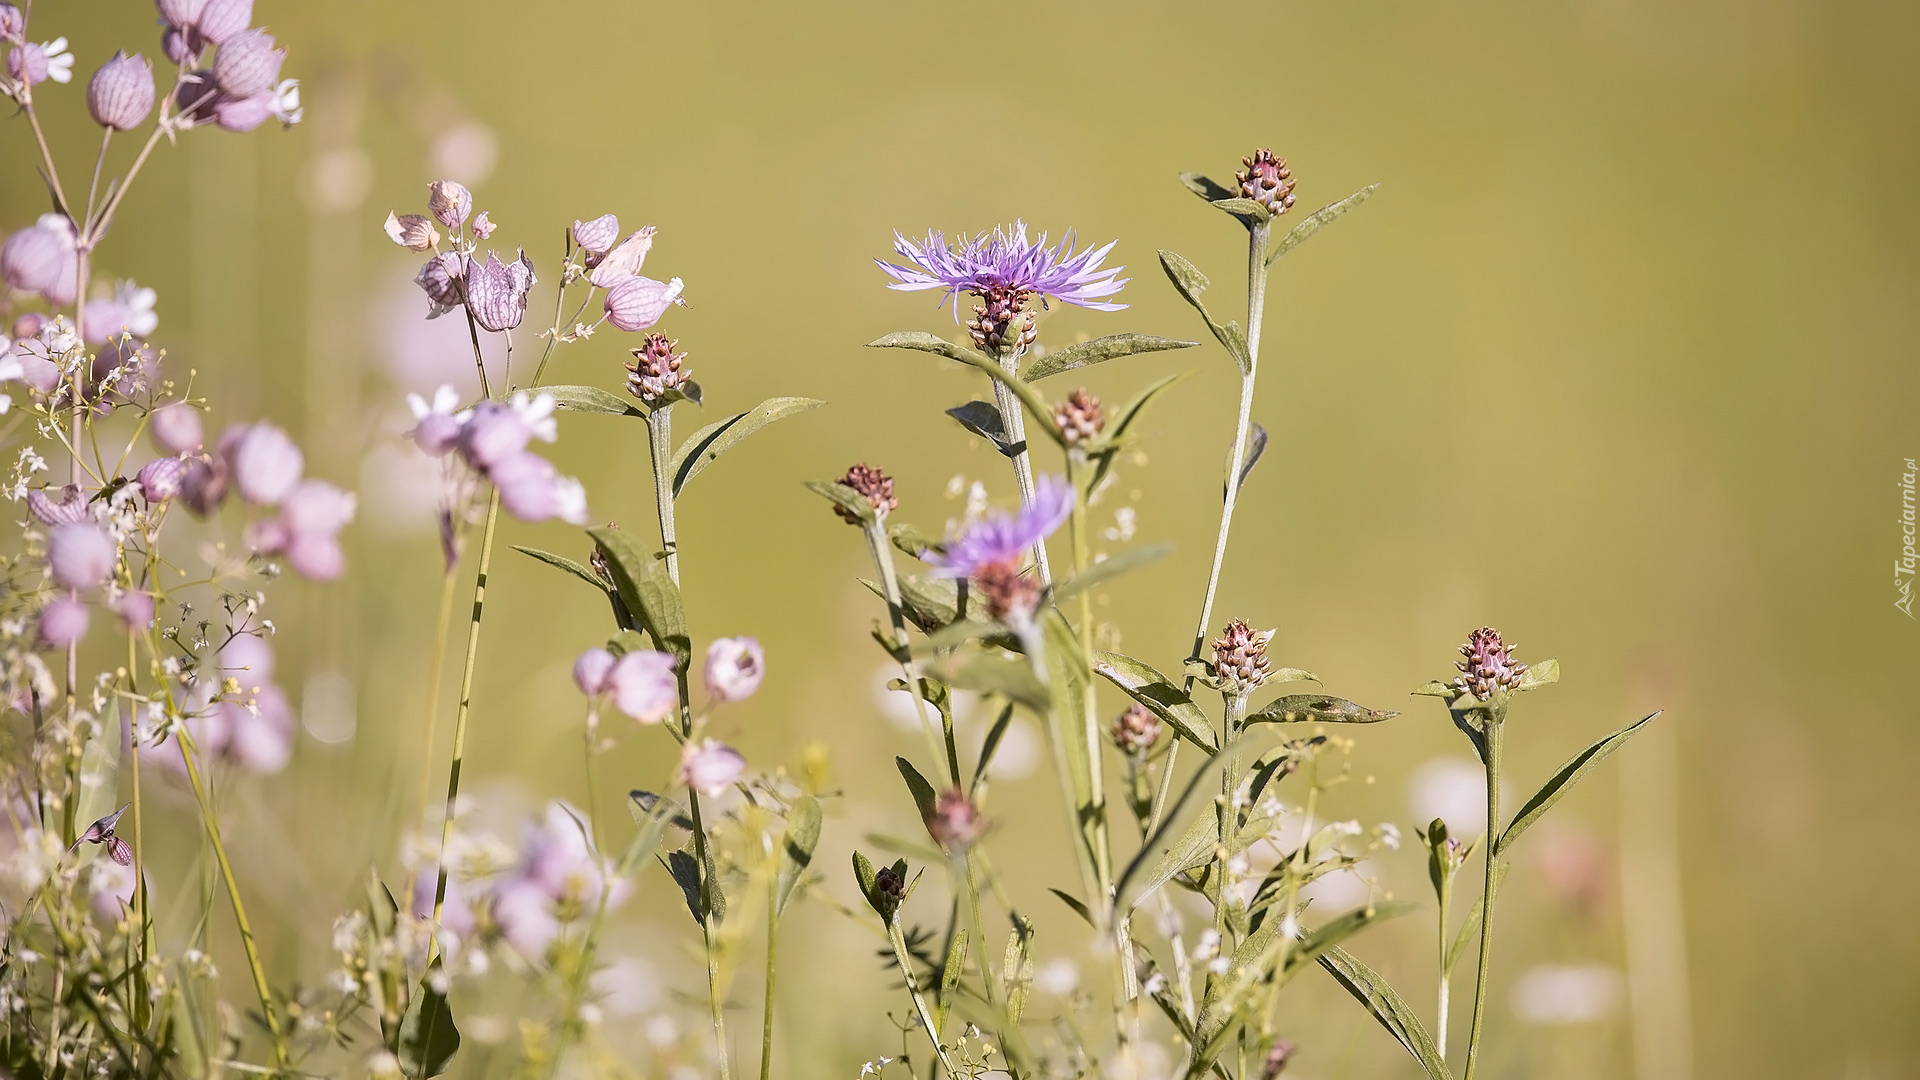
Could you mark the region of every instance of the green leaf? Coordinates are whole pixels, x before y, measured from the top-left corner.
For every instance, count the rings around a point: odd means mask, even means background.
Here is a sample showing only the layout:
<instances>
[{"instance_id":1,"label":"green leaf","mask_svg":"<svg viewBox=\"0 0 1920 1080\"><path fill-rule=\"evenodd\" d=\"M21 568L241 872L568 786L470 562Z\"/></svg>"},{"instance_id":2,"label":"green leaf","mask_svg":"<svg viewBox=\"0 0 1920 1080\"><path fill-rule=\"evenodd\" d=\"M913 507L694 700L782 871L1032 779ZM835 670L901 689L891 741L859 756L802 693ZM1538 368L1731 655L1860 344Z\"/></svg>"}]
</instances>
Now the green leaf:
<instances>
[{"instance_id":1,"label":"green leaf","mask_svg":"<svg viewBox=\"0 0 1920 1080\"><path fill-rule=\"evenodd\" d=\"M1128 549L1095 563L1084 571L1054 588L1055 602L1063 601L1138 567L1154 562L1170 554L1174 546L1171 542Z\"/></svg>"},{"instance_id":2,"label":"green leaf","mask_svg":"<svg viewBox=\"0 0 1920 1080\"><path fill-rule=\"evenodd\" d=\"M975 364L975 358L986 359L969 348L921 331L904 331L888 334L867 344L868 348L897 348L928 352L964 363Z\"/></svg>"},{"instance_id":3,"label":"green leaf","mask_svg":"<svg viewBox=\"0 0 1920 1080\"><path fill-rule=\"evenodd\" d=\"M923 332L901 332L888 335L869 343L867 347L903 348L935 353L979 369L1013 393L1024 405L1038 426L1057 445L1065 447L1064 437L1053 417L1051 408L1032 387L1005 369L995 360L975 351L955 345Z\"/></svg>"},{"instance_id":4,"label":"green leaf","mask_svg":"<svg viewBox=\"0 0 1920 1080\"><path fill-rule=\"evenodd\" d=\"M107 713L115 730L110 733L106 730L107 718L96 719L80 756L79 792L75 804L75 828L83 830L96 821L112 814L116 807L118 769L121 747L119 710L113 709ZM130 834L132 830L129 820L126 831Z\"/></svg>"},{"instance_id":5,"label":"green leaf","mask_svg":"<svg viewBox=\"0 0 1920 1080\"><path fill-rule=\"evenodd\" d=\"M657 648L675 654L683 671L690 660L691 646L682 598L666 567L664 557L642 552L630 532L607 526L588 528L587 533L601 548L618 592L630 611L636 614Z\"/></svg>"},{"instance_id":6,"label":"green leaf","mask_svg":"<svg viewBox=\"0 0 1920 1080\"><path fill-rule=\"evenodd\" d=\"M776 880L776 912L782 912L810 863L818 845L822 829L822 806L813 795L803 795L795 801L788 811L780 865Z\"/></svg>"},{"instance_id":7,"label":"green leaf","mask_svg":"<svg viewBox=\"0 0 1920 1080\"><path fill-rule=\"evenodd\" d=\"M1047 714L1051 700L1048 688L1040 683L1025 660L1006 660L976 653L939 665L935 675L953 687L980 693L995 693L1026 706L1043 717Z\"/></svg>"},{"instance_id":8,"label":"green leaf","mask_svg":"<svg viewBox=\"0 0 1920 1080\"><path fill-rule=\"evenodd\" d=\"M1243 374L1250 369L1251 359L1244 331L1234 321L1222 325L1211 315L1199 297L1211 285L1206 276L1193 264L1178 254L1166 249L1159 249L1158 254L1164 271L1181 295L1203 317L1212 333L1228 351Z\"/></svg>"},{"instance_id":9,"label":"green leaf","mask_svg":"<svg viewBox=\"0 0 1920 1080\"><path fill-rule=\"evenodd\" d=\"M924 559L928 552L944 550L942 541L933 538L915 525L905 523L889 525L887 532L889 539L896 549L916 559Z\"/></svg>"},{"instance_id":10,"label":"green leaf","mask_svg":"<svg viewBox=\"0 0 1920 1080\"><path fill-rule=\"evenodd\" d=\"M1458 689L1446 683L1438 681L1431 681L1410 692L1413 696L1425 696L1434 697L1449 701L1461 693Z\"/></svg>"},{"instance_id":11,"label":"green leaf","mask_svg":"<svg viewBox=\"0 0 1920 1080\"><path fill-rule=\"evenodd\" d=\"M515 544L513 549L538 561L566 572L591 585L603 593L607 590L607 583L591 570L588 566L566 557L539 549Z\"/></svg>"},{"instance_id":12,"label":"green leaf","mask_svg":"<svg viewBox=\"0 0 1920 1080\"><path fill-rule=\"evenodd\" d=\"M1368 199L1381 185L1376 183L1313 212L1296 225L1269 250L1266 265L1270 266L1279 258L1311 237L1334 220Z\"/></svg>"},{"instance_id":13,"label":"green leaf","mask_svg":"<svg viewBox=\"0 0 1920 1080\"><path fill-rule=\"evenodd\" d=\"M968 932L966 928L958 928L954 931L943 968L938 997L940 1004L935 1024L936 1029L944 1025L947 1006L958 990L963 973L968 946Z\"/></svg>"},{"instance_id":14,"label":"green leaf","mask_svg":"<svg viewBox=\"0 0 1920 1080\"><path fill-rule=\"evenodd\" d=\"M1210 203L1235 197L1238 189L1225 186L1198 172L1184 172L1178 175L1183 185L1199 197Z\"/></svg>"},{"instance_id":15,"label":"green leaf","mask_svg":"<svg viewBox=\"0 0 1920 1080\"><path fill-rule=\"evenodd\" d=\"M629 798L629 811L640 828L616 864L614 874L616 878L629 878L645 859L654 852L667 825L671 824L690 830L694 822L673 801L641 791L632 791Z\"/></svg>"},{"instance_id":16,"label":"green leaf","mask_svg":"<svg viewBox=\"0 0 1920 1080\"><path fill-rule=\"evenodd\" d=\"M1307 722L1350 723L1377 723L1399 715L1398 712L1374 710L1345 699L1323 695L1306 694L1282 696L1246 717L1245 724Z\"/></svg>"},{"instance_id":17,"label":"green leaf","mask_svg":"<svg viewBox=\"0 0 1920 1080\"><path fill-rule=\"evenodd\" d=\"M1030 993L1034 969L1031 948L1033 933L1031 920L1016 914L1012 916L1014 925L1010 932L1004 955L1002 971L1004 997L1009 1025L1017 1025L1023 1013Z\"/></svg>"},{"instance_id":18,"label":"green leaf","mask_svg":"<svg viewBox=\"0 0 1920 1080\"><path fill-rule=\"evenodd\" d=\"M1431 1080L1452 1080L1451 1074L1431 1037L1425 1030L1416 1013L1378 973L1338 946L1331 946L1318 958L1318 962L1330 975L1371 1013L1375 1018L1418 1062Z\"/></svg>"},{"instance_id":19,"label":"green leaf","mask_svg":"<svg viewBox=\"0 0 1920 1080\"><path fill-rule=\"evenodd\" d=\"M432 983L441 966L437 958L412 995L400 1029L398 1056L403 1074L412 1077L429 1077L445 1072L460 1045L461 1037L445 995L434 989Z\"/></svg>"},{"instance_id":20,"label":"green leaf","mask_svg":"<svg viewBox=\"0 0 1920 1080\"><path fill-rule=\"evenodd\" d=\"M873 522L876 518L874 507L868 499L851 488L836 481L803 480L805 487L852 514L864 525Z\"/></svg>"},{"instance_id":21,"label":"green leaf","mask_svg":"<svg viewBox=\"0 0 1920 1080\"><path fill-rule=\"evenodd\" d=\"M945 410L948 414L970 432L989 441L1003 456L1014 457L1026 448L1024 443L1014 445L1009 439L1004 428L1003 419L997 406L988 402L976 400Z\"/></svg>"},{"instance_id":22,"label":"green leaf","mask_svg":"<svg viewBox=\"0 0 1920 1080\"><path fill-rule=\"evenodd\" d=\"M1212 200L1210 204L1250 226L1266 223L1272 219L1274 215L1266 205L1256 200L1236 195L1225 199Z\"/></svg>"},{"instance_id":23,"label":"green leaf","mask_svg":"<svg viewBox=\"0 0 1920 1080\"><path fill-rule=\"evenodd\" d=\"M1238 486L1236 492L1243 487L1248 477L1263 456L1269 440L1268 431L1262 426L1254 422L1251 428L1248 445L1242 467L1239 474ZM1231 460L1227 465L1227 471L1231 472Z\"/></svg>"},{"instance_id":24,"label":"green leaf","mask_svg":"<svg viewBox=\"0 0 1920 1080\"><path fill-rule=\"evenodd\" d=\"M1517 689L1523 692L1533 690L1558 682L1560 678L1560 667L1557 659L1549 658L1530 665L1522 677Z\"/></svg>"},{"instance_id":25,"label":"green leaf","mask_svg":"<svg viewBox=\"0 0 1920 1080\"><path fill-rule=\"evenodd\" d=\"M1186 693L1170 682L1165 676L1142 661L1118 653L1096 652L1093 657L1093 671L1111 682L1134 700L1147 708L1174 729L1176 733L1210 753L1219 750L1218 737L1205 714Z\"/></svg>"},{"instance_id":26,"label":"green leaf","mask_svg":"<svg viewBox=\"0 0 1920 1080\"><path fill-rule=\"evenodd\" d=\"M1032 364L1022 377L1029 383L1068 371L1086 367L1112 359L1135 354L1195 347L1199 342L1128 333L1107 336L1051 350Z\"/></svg>"},{"instance_id":27,"label":"green leaf","mask_svg":"<svg viewBox=\"0 0 1920 1080\"><path fill-rule=\"evenodd\" d=\"M1656 710L1640 720L1597 741L1566 762L1526 803L1501 835L1493 849L1496 854L1503 854L1530 825L1544 814L1576 783L1588 772L1617 750L1649 723L1662 713Z\"/></svg>"},{"instance_id":28,"label":"green leaf","mask_svg":"<svg viewBox=\"0 0 1920 1080\"><path fill-rule=\"evenodd\" d=\"M1093 917L1086 905L1077 898L1060 889L1050 887L1049 891L1068 906L1090 926L1098 927Z\"/></svg>"},{"instance_id":29,"label":"green leaf","mask_svg":"<svg viewBox=\"0 0 1920 1080\"><path fill-rule=\"evenodd\" d=\"M586 385L558 385L539 388L538 393L550 395L555 399L558 411L645 417L646 412L624 398L598 387Z\"/></svg>"},{"instance_id":30,"label":"green leaf","mask_svg":"<svg viewBox=\"0 0 1920 1080\"><path fill-rule=\"evenodd\" d=\"M1003 708L984 738L969 793L976 791L982 779L988 775L991 762L1011 724L1014 710L1014 706L1010 703Z\"/></svg>"},{"instance_id":31,"label":"green leaf","mask_svg":"<svg viewBox=\"0 0 1920 1080\"><path fill-rule=\"evenodd\" d=\"M906 784L920 817L924 820L930 817L933 811L937 796L933 787L918 771L913 764L903 757L896 756L896 766Z\"/></svg>"},{"instance_id":32,"label":"green leaf","mask_svg":"<svg viewBox=\"0 0 1920 1080\"><path fill-rule=\"evenodd\" d=\"M789 416L824 406L826 401L803 397L779 397L767 399L748 411L702 428L687 439L672 457L673 494L676 498L692 479L723 454L755 432Z\"/></svg>"},{"instance_id":33,"label":"green leaf","mask_svg":"<svg viewBox=\"0 0 1920 1080\"><path fill-rule=\"evenodd\" d=\"M681 891L690 914L699 925L706 926L698 859L686 850L674 850L662 857L663 864Z\"/></svg>"},{"instance_id":34,"label":"green leaf","mask_svg":"<svg viewBox=\"0 0 1920 1080\"><path fill-rule=\"evenodd\" d=\"M1115 884L1116 912L1127 912L1135 909L1173 877L1211 861L1219 844L1219 817L1211 801L1194 799L1203 786L1218 790L1215 769L1228 762L1229 755L1218 751L1189 778L1178 797L1165 808L1162 821L1152 835L1144 839L1137 853L1120 875ZM1168 838L1184 819L1190 805L1198 809L1170 844ZM1151 859L1152 869L1145 869Z\"/></svg>"},{"instance_id":35,"label":"green leaf","mask_svg":"<svg viewBox=\"0 0 1920 1080\"><path fill-rule=\"evenodd\" d=\"M876 899L876 872L870 861L863 853L855 850L852 855L852 864L860 890L872 909L884 919L890 921L889 915Z\"/></svg>"}]
</instances>

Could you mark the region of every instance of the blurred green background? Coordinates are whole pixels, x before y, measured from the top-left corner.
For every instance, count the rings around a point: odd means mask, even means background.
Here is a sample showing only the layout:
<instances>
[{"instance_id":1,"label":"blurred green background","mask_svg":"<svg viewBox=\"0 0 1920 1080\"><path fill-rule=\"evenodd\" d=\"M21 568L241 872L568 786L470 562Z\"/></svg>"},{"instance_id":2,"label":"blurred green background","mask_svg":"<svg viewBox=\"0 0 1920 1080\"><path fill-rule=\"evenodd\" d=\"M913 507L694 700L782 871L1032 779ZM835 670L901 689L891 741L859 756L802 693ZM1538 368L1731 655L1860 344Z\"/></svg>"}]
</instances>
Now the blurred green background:
<instances>
[{"instance_id":1,"label":"blurred green background","mask_svg":"<svg viewBox=\"0 0 1920 1080\"><path fill-rule=\"evenodd\" d=\"M1892 606L1901 459L1920 454L1915 353L1920 9L1865 3L1191 5L261 2L258 16L290 49L308 117L288 134L196 132L157 156L100 257L103 272L155 285L170 371L198 368L224 423L266 414L302 436L315 471L362 492L348 583L281 589L282 663L305 668L306 737L284 777L235 783L228 800L270 873L252 875L279 981L326 966L330 915L353 904L367 862L391 868L415 784L438 561L427 488L401 451L402 391L472 374L454 320L425 325L411 258L379 233L386 211L421 211L427 180L453 175L542 269L528 328L549 310L562 229L604 211L660 229L647 272L686 279L689 306L667 316L716 415L789 393L832 403L760 434L691 487L679 513L693 635L757 634L772 669L762 694L720 718L720 732L767 768L824 746L837 799L820 863L843 904L845 851L869 831L912 833L913 815L887 758L921 743L884 716L863 545L799 484L868 460L900 476L901 518L936 532L962 511L947 489L956 473L1012 498L1002 462L939 412L985 390L951 364L860 347L891 329L955 330L926 294L889 293L870 258L888 254L893 229L971 231L1013 220L1120 246L1130 311L1051 313L1042 341L1123 331L1205 337L1156 267L1155 248L1177 249L1213 276L1222 305L1241 288L1243 233L1179 187L1179 170L1225 175L1261 144L1290 159L1302 212L1379 181L1375 199L1281 262L1273 282L1257 416L1276 436L1242 503L1219 611L1279 629L1274 652L1344 694L1406 715L1362 733L1338 813L1414 827L1406 777L1429 758L1468 753L1437 706L1404 693L1447 670L1466 631L1490 621L1566 676L1517 715L1508 750L1520 794L1590 738L1660 706L1662 723L1562 805L1565 843L1598 845L1599 901L1569 907L1523 851L1495 973L1497 1076L1920 1076L1920 861L1914 842L1920 627ZM1138 509L1138 541L1174 541L1174 557L1118 582L1102 603L1129 651L1171 671L1185 650L1211 543L1235 391L1231 362L1211 344L1095 368L1088 385L1121 398L1166 370L1196 370L1159 407L1117 490ZM469 791L510 805L581 796L571 659L608 630L601 601L506 551L497 559L474 721ZM896 1045L872 932L816 903L788 935L782 1027L791 1076L845 1076ZM1085 944L1044 891L1063 863L1045 762L994 790L998 861L1064 954ZM1418 1070L1339 990L1315 974L1293 993L1300 1076L1414 1076ZM594 517L651 528L643 428L591 416L565 420L555 460L587 483ZM684 911L658 875L616 921L614 949L647 955L663 1008L699 991ZM1607 965L1629 988L1596 1022L1530 1025L1507 1006L1520 973L1536 963ZM151 10L125 1L37 6L36 30L72 38L82 79L116 47L158 51ZM1424 915L1375 933L1358 946L1427 1013L1430 931ZM44 208L23 123L5 125L4 223L14 228ZM624 341L613 330L558 352L550 378L618 388ZM658 784L670 761L663 736L632 734L603 766L603 789ZM77 85L41 93L64 168L83 169L92 141ZM1378 865L1381 887L1421 897L1421 856L1404 849ZM580 554L577 532L513 523L503 539ZM742 1004L739 1046L750 1047L758 1006Z\"/></svg>"}]
</instances>

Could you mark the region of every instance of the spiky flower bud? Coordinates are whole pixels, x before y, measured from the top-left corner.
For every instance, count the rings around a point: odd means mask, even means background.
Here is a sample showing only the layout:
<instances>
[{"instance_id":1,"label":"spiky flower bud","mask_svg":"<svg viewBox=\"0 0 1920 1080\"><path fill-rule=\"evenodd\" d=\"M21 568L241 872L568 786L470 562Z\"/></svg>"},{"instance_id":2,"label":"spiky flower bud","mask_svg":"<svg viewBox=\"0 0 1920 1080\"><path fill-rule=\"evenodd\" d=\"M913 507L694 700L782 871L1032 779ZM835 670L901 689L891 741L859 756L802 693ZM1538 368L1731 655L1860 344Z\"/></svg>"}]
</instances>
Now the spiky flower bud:
<instances>
[{"instance_id":1,"label":"spiky flower bud","mask_svg":"<svg viewBox=\"0 0 1920 1080\"><path fill-rule=\"evenodd\" d=\"M977 807L961 788L950 787L938 795L924 819L929 834L942 849L951 852L963 851L978 839L985 829L985 822Z\"/></svg>"},{"instance_id":2,"label":"spiky flower bud","mask_svg":"<svg viewBox=\"0 0 1920 1080\"><path fill-rule=\"evenodd\" d=\"M1015 561L1007 560L980 567L973 576L972 583L985 602L989 613L995 619L1008 624L1028 618L1037 605L1042 587L1037 577L1023 574Z\"/></svg>"},{"instance_id":3,"label":"spiky flower bud","mask_svg":"<svg viewBox=\"0 0 1920 1080\"><path fill-rule=\"evenodd\" d=\"M657 403L688 382L689 372L684 368L685 354L674 352L677 342L659 334L651 334L645 339L641 348L630 350L635 360L625 366L628 373L627 387L630 393L649 404Z\"/></svg>"},{"instance_id":4,"label":"spiky flower bud","mask_svg":"<svg viewBox=\"0 0 1920 1080\"><path fill-rule=\"evenodd\" d=\"M1099 436L1104 428L1106 420L1100 399L1083 388L1073 391L1066 400L1055 406L1054 418L1067 443L1071 446L1085 445Z\"/></svg>"},{"instance_id":5,"label":"spiky flower bud","mask_svg":"<svg viewBox=\"0 0 1920 1080\"><path fill-rule=\"evenodd\" d=\"M974 309L974 316L966 325L976 345L992 353L1013 351L1031 345L1038 335L1035 321L1024 308L1029 297L1026 291L1003 286L993 286L982 295L983 303Z\"/></svg>"},{"instance_id":6,"label":"spiky flower bud","mask_svg":"<svg viewBox=\"0 0 1920 1080\"><path fill-rule=\"evenodd\" d=\"M885 515L898 507L898 501L894 494L894 480L881 470L861 463L849 468L845 475L836 481L840 485L851 489L868 500L877 515ZM859 516L836 504L833 511L850 524L858 525L862 523Z\"/></svg>"},{"instance_id":7,"label":"spiky flower bud","mask_svg":"<svg viewBox=\"0 0 1920 1080\"><path fill-rule=\"evenodd\" d=\"M1244 169L1235 172L1240 196L1260 203L1276 216L1284 213L1295 203L1294 183L1285 160L1277 158L1269 149L1261 148L1253 156L1243 159Z\"/></svg>"},{"instance_id":8,"label":"spiky flower bud","mask_svg":"<svg viewBox=\"0 0 1920 1080\"><path fill-rule=\"evenodd\" d=\"M1518 685L1528 667L1513 657L1514 647L1504 644L1498 629L1488 626L1473 631L1468 642L1459 648L1465 660L1455 665L1462 675L1453 682L1456 688L1482 701L1489 700L1497 690L1510 691Z\"/></svg>"},{"instance_id":9,"label":"spiky flower bud","mask_svg":"<svg viewBox=\"0 0 1920 1080\"><path fill-rule=\"evenodd\" d=\"M275 49L275 39L263 29L251 29L230 38L221 45L213 66L214 79L222 93L234 99L251 98L271 91L278 79L286 54L285 50Z\"/></svg>"},{"instance_id":10,"label":"spiky flower bud","mask_svg":"<svg viewBox=\"0 0 1920 1080\"><path fill-rule=\"evenodd\" d=\"M895 908L904 900L908 883L904 875L898 872L890 865L878 869L875 875L875 896L890 908Z\"/></svg>"},{"instance_id":11,"label":"spiky flower bud","mask_svg":"<svg viewBox=\"0 0 1920 1080\"><path fill-rule=\"evenodd\" d=\"M174 64L191 66L199 63L207 47L207 41L197 28L190 26L168 26L162 33L162 51Z\"/></svg>"},{"instance_id":12,"label":"spiky flower bud","mask_svg":"<svg viewBox=\"0 0 1920 1080\"><path fill-rule=\"evenodd\" d=\"M455 181L447 180L436 180L429 185L428 209L439 223L450 230L457 229L465 222L472 209L472 197L469 189Z\"/></svg>"},{"instance_id":13,"label":"spiky flower bud","mask_svg":"<svg viewBox=\"0 0 1920 1080\"><path fill-rule=\"evenodd\" d=\"M1123 712L1114 722L1111 733L1114 743L1122 752L1135 759L1143 758L1158 740L1162 730L1162 722L1153 712L1136 702Z\"/></svg>"},{"instance_id":14,"label":"spiky flower bud","mask_svg":"<svg viewBox=\"0 0 1920 1080\"><path fill-rule=\"evenodd\" d=\"M1221 637L1213 642L1213 677L1228 691L1244 695L1259 687L1268 677L1270 664L1265 651L1274 631L1255 632L1244 620L1235 619L1226 624Z\"/></svg>"},{"instance_id":15,"label":"spiky flower bud","mask_svg":"<svg viewBox=\"0 0 1920 1080\"><path fill-rule=\"evenodd\" d=\"M397 215L390 212L383 226L385 232L394 243L411 251L422 253L432 250L438 245L440 237L429 218L418 214Z\"/></svg>"},{"instance_id":16,"label":"spiky flower bud","mask_svg":"<svg viewBox=\"0 0 1920 1080\"><path fill-rule=\"evenodd\" d=\"M139 53L130 56L117 51L91 78L87 92L87 104L90 115L101 126L114 130L127 131L141 124L152 110L155 98L155 84L150 64Z\"/></svg>"}]
</instances>

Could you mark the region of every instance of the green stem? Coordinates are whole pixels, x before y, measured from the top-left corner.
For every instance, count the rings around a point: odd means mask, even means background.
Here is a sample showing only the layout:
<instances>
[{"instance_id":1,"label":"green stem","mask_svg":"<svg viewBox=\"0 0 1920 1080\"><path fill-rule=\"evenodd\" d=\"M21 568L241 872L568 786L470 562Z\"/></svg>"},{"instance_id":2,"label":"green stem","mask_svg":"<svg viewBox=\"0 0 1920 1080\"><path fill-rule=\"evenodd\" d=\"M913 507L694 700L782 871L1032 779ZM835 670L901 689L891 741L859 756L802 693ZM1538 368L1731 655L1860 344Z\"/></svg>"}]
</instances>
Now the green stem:
<instances>
[{"instance_id":1,"label":"green stem","mask_svg":"<svg viewBox=\"0 0 1920 1080\"><path fill-rule=\"evenodd\" d=\"M1033 505L1036 489L1027 442L1023 407L1010 388L998 380L992 380L996 405L1001 416L1002 428L1011 445L1018 448L1013 457L1015 474L1024 507ZM1042 587L1051 587L1052 581L1045 542L1044 538L1035 543L1033 552ZM1002 368L1011 376L1017 373L1018 352L1008 351L996 356Z\"/></svg>"},{"instance_id":2,"label":"green stem","mask_svg":"<svg viewBox=\"0 0 1920 1080\"><path fill-rule=\"evenodd\" d=\"M1493 936L1492 931L1496 894L1499 881L1496 837L1500 836L1501 825L1500 790L1499 780L1504 722L1489 709L1485 735L1485 754L1487 801L1487 829L1484 856L1485 871L1479 948L1475 984L1475 995L1464 1080L1473 1080L1479 1063L1479 1051L1485 1010Z\"/></svg>"},{"instance_id":3,"label":"green stem","mask_svg":"<svg viewBox=\"0 0 1920 1080\"><path fill-rule=\"evenodd\" d=\"M671 404L649 410L647 418L657 514L669 576L676 586L680 584L672 475Z\"/></svg>"},{"instance_id":4,"label":"green stem","mask_svg":"<svg viewBox=\"0 0 1920 1080\"><path fill-rule=\"evenodd\" d=\"M485 596L500 506L500 496L497 489L491 491L483 527L470 624L453 735L453 741L442 827L432 922L441 924L448 874L446 855L450 842L463 765L474 678L485 604Z\"/></svg>"},{"instance_id":5,"label":"green stem","mask_svg":"<svg viewBox=\"0 0 1920 1080\"><path fill-rule=\"evenodd\" d=\"M1230 952L1227 922L1228 897L1227 882L1231 846L1239 831L1238 812L1234 804L1238 770L1238 755L1237 744L1246 710L1245 695L1230 691L1224 695L1224 744L1228 755L1222 775L1217 815L1219 842L1215 850L1214 880L1217 896L1215 907L1215 928L1223 955Z\"/></svg>"},{"instance_id":6,"label":"green stem","mask_svg":"<svg viewBox=\"0 0 1920 1080\"><path fill-rule=\"evenodd\" d=\"M698 791L689 790L689 803L698 862L701 870L701 920L708 978L710 1015L715 1037L720 1080L730 1080L730 1058L726 1033L718 950L715 944L712 893L719 888L715 875L712 857L702 819Z\"/></svg>"},{"instance_id":7,"label":"green stem","mask_svg":"<svg viewBox=\"0 0 1920 1080\"><path fill-rule=\"evenodd\" d=\"M1451 970L1447 960L1450 944L1448 932L1450 917L1452 883L1449 875L1438 897L1438 928L1437 939L1439 954L1439 968L1437 1014L1435 1038L1438 1055L1444 1060L1448 1036Z\"/></svg>"},{"instance_id":8,"label":"green stem","mask_svg":"<svg viewBox=\"0 0 1920 1080\"><path fill-rule=\"evenodd\" d=\"M936 736L925 696L928 689L909 653L910 643L906 627L896 566L893 560L891 547L885 534L884 518L878 516L862 528L882 582L894 637L893 652L914 700L922 731L927 736L930 750L935 760L946 759L951 783L956 789L962 787L960 763L950 713L941 712L941 735Z\"/></svg>"},{"instance_id":9,"label":"green stem","mask_svg":"<svg viewBox=\"0 0 1920 1080\"><path fill-rule=\"evenodd\" d=\"M766 958L761 1055L760 1080L771 1080L771 1060L774 1038L774 1020L777 937L779 909L779 867L776 860L769 878Z\"/></svg>"},{"instance_id":10,"label":"green stem","mask_svg":"<svg viewBox=\"0 0 1920 1080\"><path fill-rule=\"evenodd\" d=\"M940 1040L939 1033L931 1012L918 986L906 948L904 939L897 923L889 918L888 933L907 989L939 1061L949 1076L957 1077L962 1075L954 1066Z\"/></svg>"},{"instance_id":11,"label":"green stem","mask_svg":"<svg viewBox=\"0 0 1920 1080\"><path fill-rule=\"evenodd\" d=\"M424 826L430 794L431 776L437 732L437 718L444 675L445 658L452 608L457 582L457 563L448 567L443 575L437 612L433 652L430 664L429 689L426 707L426 719L419 788L420 805L416 820Z\"/></svg>"}]
</instances>

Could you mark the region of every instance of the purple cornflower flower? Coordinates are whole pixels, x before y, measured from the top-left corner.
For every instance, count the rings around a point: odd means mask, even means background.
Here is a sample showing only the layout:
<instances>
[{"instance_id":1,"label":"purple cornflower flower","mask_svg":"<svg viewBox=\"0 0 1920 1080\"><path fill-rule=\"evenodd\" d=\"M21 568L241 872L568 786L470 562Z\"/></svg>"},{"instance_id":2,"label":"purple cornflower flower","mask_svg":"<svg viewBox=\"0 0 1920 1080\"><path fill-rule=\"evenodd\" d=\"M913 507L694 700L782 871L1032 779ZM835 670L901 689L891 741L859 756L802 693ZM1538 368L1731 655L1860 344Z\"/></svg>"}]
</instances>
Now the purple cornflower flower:
<instances>
[{"instance_id":1,"label":"purple cornflower flower","mask_svg":"<svg viewBox=\"0 0 1920 1080\"><path fill-rule=\"evenodd\" d=\"M1115 311L1128 306L1106 299L1118 293L1130 279L1115 279L1124 267L1102 268L1100 264L1118 241L1074 252L1071 231L1059 245L1048 247L1046 233L1030 242L1023 222L949 243L940 231L930 231L924 241L917 244L896 231L895 251L909 263L905 266L874 260L895 282L888 287L902 292L944 288L958 320L958 295L964 291L987 301L968 326L980 346L998 348L1015 345L1004 336L1032 293L1094 310ZM1031 325L1018 334L1020 346L1032 342Z\"/></svg>"},{"instance_id":2,"label":"purple cornflower flower","mask_svg":"<svg viewBox=\"0 0 1920 1080\"><path fill-rule=\"evenodd\" d=\"M971 577L992 566L1017 563L1022 554L1051 534L1071 515L1075 498L1072 486L1062 478L1044 475L1038 478L1033 504L1014 514L992 514L977 522L948 544L944 553L929 552L926 559L946 576Z\"/></svg>"}]
</instances>

